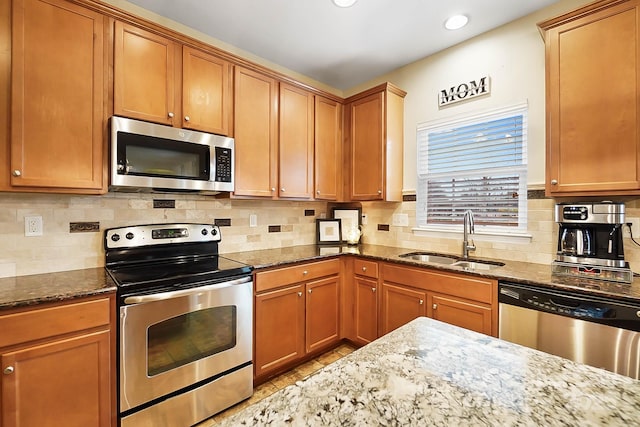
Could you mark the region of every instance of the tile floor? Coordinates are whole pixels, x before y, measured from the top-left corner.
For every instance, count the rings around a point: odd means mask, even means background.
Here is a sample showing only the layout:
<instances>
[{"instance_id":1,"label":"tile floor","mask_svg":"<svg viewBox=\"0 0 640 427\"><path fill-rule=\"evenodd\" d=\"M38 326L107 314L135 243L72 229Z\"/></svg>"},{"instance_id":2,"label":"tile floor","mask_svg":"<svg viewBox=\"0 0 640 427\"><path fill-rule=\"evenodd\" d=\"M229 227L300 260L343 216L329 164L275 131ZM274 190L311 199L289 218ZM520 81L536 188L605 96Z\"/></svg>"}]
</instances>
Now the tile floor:
<instances>
[{"instance_id":1,"label":"tile floor","mask_svg":"<svg viewBox=\"0 0 640 427\"><path fill-rule=\"evenodd\" d=\"M253 396L246 400L198 424L196 427L210 427L215 426L217 421L220 421L238 412L248 406L255 403L284 388L310 375L325 366L356 350L354 346L345 343L333 350L327 352L315 358L256 387Z\"/></svg>"}]
</instances>

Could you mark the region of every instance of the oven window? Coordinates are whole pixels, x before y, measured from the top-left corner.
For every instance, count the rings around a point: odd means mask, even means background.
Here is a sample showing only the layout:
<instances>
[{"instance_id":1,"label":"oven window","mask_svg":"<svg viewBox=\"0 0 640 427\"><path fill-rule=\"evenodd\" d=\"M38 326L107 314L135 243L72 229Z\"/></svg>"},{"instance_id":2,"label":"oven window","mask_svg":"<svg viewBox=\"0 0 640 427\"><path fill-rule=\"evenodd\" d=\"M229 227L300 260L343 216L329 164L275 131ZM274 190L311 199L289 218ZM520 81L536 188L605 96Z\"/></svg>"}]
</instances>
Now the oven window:
<instances>
[{"instance_id":1,"label":"oven window","mask_svg":"<svg viewBox=\"0 0 640 427\"><path fill-rule=\"evenodd\" d=\"M154 376L198 360L232 348L236 345L236 306L221 306L184 314L150 326L148 330L148 376Z\"/></svg>"}]
</instances>

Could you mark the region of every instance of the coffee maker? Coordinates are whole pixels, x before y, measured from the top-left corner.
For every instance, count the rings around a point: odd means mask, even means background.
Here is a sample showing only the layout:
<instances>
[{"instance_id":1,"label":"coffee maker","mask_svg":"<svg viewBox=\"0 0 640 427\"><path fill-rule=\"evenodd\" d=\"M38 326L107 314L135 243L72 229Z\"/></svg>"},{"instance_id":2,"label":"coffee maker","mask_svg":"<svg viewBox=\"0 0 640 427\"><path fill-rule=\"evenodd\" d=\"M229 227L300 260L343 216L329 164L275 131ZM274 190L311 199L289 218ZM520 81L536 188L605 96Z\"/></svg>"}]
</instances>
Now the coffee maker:
<instances>
[{"instance_id":1,"label":"coffee maker","mask_svg":"<svg viewBox=\"0 0 640 427\"><path fill-rule=\"evenodd\" d=\"M620 281L630 283L632 279L632 273L624 258L623 239L622 229L625 221L625 205L621 203L604 202L596 203L590 203L572 204L563 203L555 205L555 220L559 225L557 257L553 264L553 272L557 274L575 275L605 280Z\"/></svg>"}]
</instances>

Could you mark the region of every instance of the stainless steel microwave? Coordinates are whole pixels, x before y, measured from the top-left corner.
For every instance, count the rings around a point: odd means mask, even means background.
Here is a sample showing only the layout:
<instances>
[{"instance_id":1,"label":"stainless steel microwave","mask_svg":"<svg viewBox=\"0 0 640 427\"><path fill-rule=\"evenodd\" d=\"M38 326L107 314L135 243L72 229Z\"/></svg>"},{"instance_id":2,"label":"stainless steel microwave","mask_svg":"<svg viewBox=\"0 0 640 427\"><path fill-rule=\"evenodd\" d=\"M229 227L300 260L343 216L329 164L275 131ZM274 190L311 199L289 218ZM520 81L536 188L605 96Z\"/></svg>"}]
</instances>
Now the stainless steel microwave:
<instances>
[{"instance_id":1,"label":"stainless steel microwave","mask_svg":"<svg viewBox=\"0 0 640 427\"><path fill-rule=\"evenodd\" d=\"M121 117L115 116L110 118L111 141L111 174L110 189L118 191L139 191L196 192L209 193L230 192L234 190L234 139L218 135L155 124Z\"/></svg>"}]
</instances>

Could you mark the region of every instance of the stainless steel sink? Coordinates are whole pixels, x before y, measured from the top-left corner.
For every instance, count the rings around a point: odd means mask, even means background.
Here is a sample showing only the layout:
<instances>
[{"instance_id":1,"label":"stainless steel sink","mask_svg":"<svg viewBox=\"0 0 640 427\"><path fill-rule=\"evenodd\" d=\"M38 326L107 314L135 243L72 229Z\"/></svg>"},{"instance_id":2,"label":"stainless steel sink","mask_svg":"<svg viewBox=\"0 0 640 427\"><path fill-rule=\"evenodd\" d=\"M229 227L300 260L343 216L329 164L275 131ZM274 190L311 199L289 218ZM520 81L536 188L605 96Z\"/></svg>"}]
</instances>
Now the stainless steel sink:
<instances>
[{"instance_id":1,"label":"stainless steel sink","mask_svg":"<svg viewBox=\"0 0 640 427\"><path fill-rule=\"evenodd\" d=\"M460 267L466 270L489 270L500 267L506 264L499 262L488 261L472 260L474 261L468 260L462 260L451 264L454 267Z\"/></svg>"},{"instance_id":2,"label":"stainless steel sink","mask_svg":"<svg viewBox=\"0 0 640 427\"><path fill-rule=\"evenodd\" d=\"M432 253L428 252L413 252L399 255L400 257L423 262L428 262L442 264L450 265L455 263L458 261L458 257Z\"/></svg>"}]
</instances>

